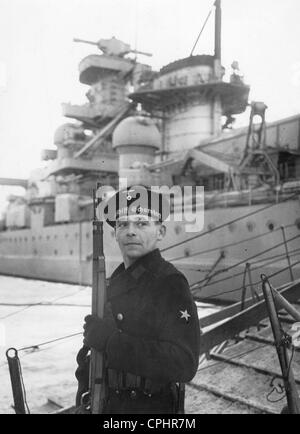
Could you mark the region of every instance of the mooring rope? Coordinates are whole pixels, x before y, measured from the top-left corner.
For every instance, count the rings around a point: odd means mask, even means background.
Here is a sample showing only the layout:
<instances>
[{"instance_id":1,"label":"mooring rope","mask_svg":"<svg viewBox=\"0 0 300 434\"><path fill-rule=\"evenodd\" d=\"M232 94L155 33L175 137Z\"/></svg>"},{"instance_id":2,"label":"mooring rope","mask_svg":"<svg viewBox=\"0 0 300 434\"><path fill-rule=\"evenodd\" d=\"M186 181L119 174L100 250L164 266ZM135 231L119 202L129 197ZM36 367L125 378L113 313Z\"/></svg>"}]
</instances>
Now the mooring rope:
<instances>
[{"instance_id":1,"label":"mooring rope","mask_svg":"<svg viewBox=\"0 0 300 434\"><path fill-rule=\"evenodd\" d=\"M204 254L211 253L215 251L223 250L228 248L230 247L234 247L241 244L261 238L262 238L268 235L272 235L277 232L281 230L281 227L274 229L274 231L268 231L258 235L238 241L213 248L197 252L191 253L190 252L188 256L186 255L174 258L167 260L170 262L179 261L177 260L185 259ZM295 222L284 226L285 229L295 226Z\"/></svg>"},{"instance_id":2,"label":"mooring rope","mask_svg":"<svg viewBox=\"0 0 300 434\"><path fill-rule=\"evenodd\" d=\"M244 215L220 225L205 232L198 234L193 237L187 239L167 247L166 248L161 250L162 253L167 251L173 248L178 247L189 242L200 238L204 236L212 233L223 228L245 219L248 217L252 216L285 202L299 196L299 192L294 194L284 199L279 203L274 203L261 208L250 213Z\"/></svg>"}]
</instances>

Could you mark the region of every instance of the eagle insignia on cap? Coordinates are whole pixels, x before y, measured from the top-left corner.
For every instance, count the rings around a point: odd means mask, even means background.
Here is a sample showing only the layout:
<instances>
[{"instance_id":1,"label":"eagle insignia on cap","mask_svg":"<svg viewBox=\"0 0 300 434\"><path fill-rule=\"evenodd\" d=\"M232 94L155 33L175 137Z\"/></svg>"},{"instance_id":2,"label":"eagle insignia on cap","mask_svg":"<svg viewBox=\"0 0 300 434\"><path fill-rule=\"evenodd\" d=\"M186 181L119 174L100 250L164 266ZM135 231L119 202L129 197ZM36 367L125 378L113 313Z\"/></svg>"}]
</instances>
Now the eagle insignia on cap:
<instances>
[{"instance_id":1,"label":"eagle insignia on cap","mask_svg":"<svg viewBox=\"0 0 300 434\"><path fill-rule=\"evenodd\" d=\"M132 197L130 193L135 191L133 190L128 190L127 193L127 198L126 196L127 201L131 201L132 199Z\"/></svg>"}]
</instances>

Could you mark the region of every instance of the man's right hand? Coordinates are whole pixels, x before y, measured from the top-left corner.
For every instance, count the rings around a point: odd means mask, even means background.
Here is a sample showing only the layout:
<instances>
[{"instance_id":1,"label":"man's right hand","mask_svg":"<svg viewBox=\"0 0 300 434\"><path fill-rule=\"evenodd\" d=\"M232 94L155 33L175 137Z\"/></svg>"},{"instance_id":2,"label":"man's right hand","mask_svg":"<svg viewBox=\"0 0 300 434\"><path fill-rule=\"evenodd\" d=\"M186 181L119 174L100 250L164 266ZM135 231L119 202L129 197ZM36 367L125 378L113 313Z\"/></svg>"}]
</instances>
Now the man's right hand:
<instances>
[{"instance_id":1,"label":"man's right hand","mask_svg":"<svg viewBox=\"0 0 300 434\"><path fill-rule=\"evenodd\" d=\"M75 372L75 375L78 381L78 388L76 398L76 405L77 407L81 405L81 396L89 390L89 373L90 357L88 354L90 348L83 346L78 353L76 358L78 366Z\"/></svg>"}]
</instances>

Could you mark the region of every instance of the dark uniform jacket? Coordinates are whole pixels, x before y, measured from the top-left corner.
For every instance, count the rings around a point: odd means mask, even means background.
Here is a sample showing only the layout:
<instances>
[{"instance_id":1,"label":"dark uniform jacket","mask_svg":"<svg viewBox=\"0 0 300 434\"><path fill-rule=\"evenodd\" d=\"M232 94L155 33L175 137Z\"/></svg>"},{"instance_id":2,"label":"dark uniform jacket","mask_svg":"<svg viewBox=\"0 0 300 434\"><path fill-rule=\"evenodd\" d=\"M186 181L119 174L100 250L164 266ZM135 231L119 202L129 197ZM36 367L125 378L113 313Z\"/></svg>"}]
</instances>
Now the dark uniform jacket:
<instances>
[{"instance_id":1,"label":"dark uniform jacket","mask_svg":"<svg viewBox=\"0 0 300 434\"><path fill-rule=\"evenodd\" d=\"M179 382L188 382L194 377L198 365L200 332L196 306L192 298L186 278L170 263L163 259L158 248L138 260L126 270L123 263L112 274L107 294L118 329L109 339L106 348L106 362L108 369L109 393L105 413L171 413L175 411L176 402L174 383Z\"/></svg>"}]
</instances>

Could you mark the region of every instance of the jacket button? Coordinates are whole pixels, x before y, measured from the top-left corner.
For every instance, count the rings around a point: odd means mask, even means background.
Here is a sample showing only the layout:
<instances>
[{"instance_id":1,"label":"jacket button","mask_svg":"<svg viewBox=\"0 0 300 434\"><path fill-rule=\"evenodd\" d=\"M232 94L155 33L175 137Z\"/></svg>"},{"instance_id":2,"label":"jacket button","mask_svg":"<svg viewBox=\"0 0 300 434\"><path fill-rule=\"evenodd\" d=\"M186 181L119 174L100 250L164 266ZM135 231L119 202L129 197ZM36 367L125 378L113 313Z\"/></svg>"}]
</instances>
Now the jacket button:
<instances>
[{"instance_id":1,"label":"jacket button","mask_svg":"<svg viewBox=\"0 0 300 434\"><path fill-rule=\"evenodd\" d=\"M117 315L117 319L120 321L124 320L123 319L123 314L122 313L118 313Z\"/></svg>"},{"instance_id":2,"label":"jacket button","mask_svg":"<svg viewBox=\"0 0 300 434\"><path fill-rule=\"evenodd\" d=\"M130 398L134 400L136 399L137 395L136 391L134 390L132 390L130 394Z\"/></svg>"}]
</instances>

